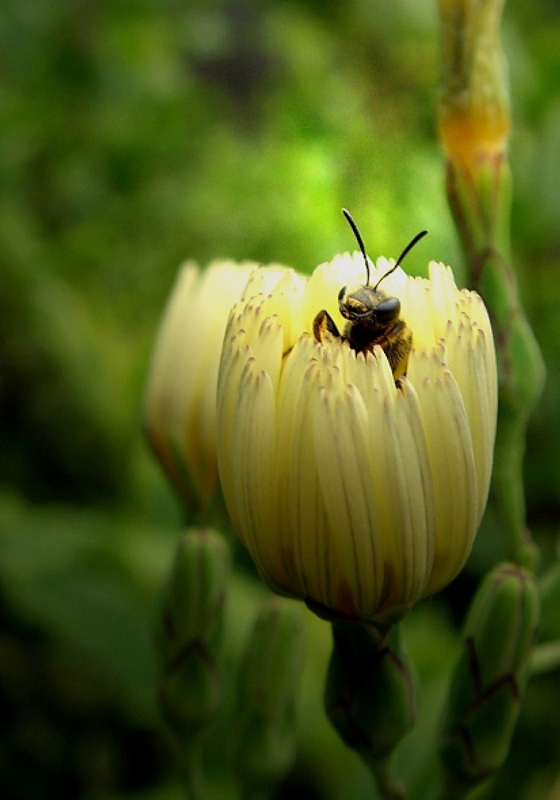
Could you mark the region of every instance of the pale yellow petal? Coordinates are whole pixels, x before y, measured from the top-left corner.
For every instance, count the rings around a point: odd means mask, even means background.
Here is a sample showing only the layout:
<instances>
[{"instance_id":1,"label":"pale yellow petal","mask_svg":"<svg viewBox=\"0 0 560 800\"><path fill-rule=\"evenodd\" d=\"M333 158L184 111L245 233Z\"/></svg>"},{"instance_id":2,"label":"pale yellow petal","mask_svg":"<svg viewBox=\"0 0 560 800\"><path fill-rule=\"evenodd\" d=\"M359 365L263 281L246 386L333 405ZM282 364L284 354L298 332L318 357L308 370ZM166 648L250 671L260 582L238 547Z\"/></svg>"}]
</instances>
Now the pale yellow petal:
<instances>
[{"instance_id":1,"label":"pale yellow petal","mask_svg":"<svg viewBox=\"0 0 560 800\"><path fill-rule=\"evenodd\" d=\"M284 333L283 353L289 352L306 328L305 313L305 299L307 279L299 275L294 270L288 270L276 286L273 295L275 303L275 312L281 320Z\"/></svg>"},{"instance_id":2,"label":"pale yellow petal","mask_svg":"<svg viewBox=\"0 0 560 800\"><path fill-rule=\"evenodd\" d=\"M435 501L424 429L422 425L418 399L412 385L403 380L403 388L398 392L392 412L387 406L385 416L386 432L384 438L385 461L390 473L384 476L384 488L387 492L389 481L395 482L391 489L391 502L393 506L393 514L397 515L397 526L392 528L390 569L394 576L397 595L405 603L412 603L421 596L431 571L435 546ZM394 509L394 504L399 504L398 512Z\"/></svg>"},{"instance_id":3,"label":"pale yellow petal","mask_svg":"<svg viewBox=\"0 0 560 800\"><path fill-rule=\"evenodd\" d=\"M217 451L220 480L225 502L229 512L232 524L240 536L244 536L240 524L234 480L234 445L237 422L236 418L239 387L245 366L251 355L250 347L246 341L246 333L241 330L236 334L232 334L230 329L224 342L216 402L217 414Z\"/></svg>"},{"instance_id":4,"label":"pale yellow petal","mask_svg":"<svg viewBox=\"0 0 560 800\"><path fill-rule=\"evenodd\" d=\"M279 410L275 484L278 492L278 505L279 555L276 581L286 589L286 581L295 594L328 604L331 584L330 575L334 559L326 533L326 517L317 476L317 456L312 437L313 432L310 399L317 389L318 373L316 361L316 345L310 337L303 336L286 358L278 400Z\"/></svg>"},{"instance_id":5,"label":"pale yellow petal","mask_svg":"<svg viewBox=\"0 0 560 800\"><path fill-rule=\"evenodd\" d=\"M317 395L313 416L315 443L318 456L318 475L328 519L328 530L338 569L336 596L337 608L355 616L369 618L378 606L383 588L383 569L384 555L379 534L380 521L377 508L371 488L372 478L368 453L369 443L368 417L365 403L355 386L343 384L335 378L331 385L323 386Z\"/></svg>"},{"instance_id":6,"label":"pale yellow petal","mask_svg":"<svg viewBox=\"0 0 560 800\"><path fill-rule=\"evenodd\" d=\"M477 526L477 479L468 418L459 388L450 371L441 365L438 358L425 356L425 379L416 385L428 450L435 498L435 514L436 548L432 575L426 588L426 593L430 593L444 586L452 580L463 565L470 551Z\"/></svg>"},{"instance_id":7,"label":"pale yellow petal","mask_svg":"<svg viewBox=\"0 0 560 800\"><path fill-rule=\"evenodd\" d=\"M446 338L449 355L449 365L456 379L461 392L469 423L473 451L477 472L477 520L479 522L485 507L489 489L492 467L493 444L496 426L497 391L495 358L493 348L488 349L487 342L489 331L484 332L463 315L456 327L449 326Z\"/></svg>"},{"instance_id":8,"label":"pale yellow petal","mask_svg":"<svg viewBox=\"0 0 560 800\"><path fill-rule=\"evenodd\" d=\"M292 271L290 268L275 264L265 265L255 265L255 267L251 272L242 293L241 299L246 301L256 295L267 295L271 293L288 272Z\"/></svg>"},{"instance_id":9,"label":"pale yellow petal","mask_svg":"<svg viewBox=\"0 0 560 800\"><path fill-rule=\"evenodd\" d=\"M247 362L239 383L236 400L235 417L236 425L232 446L232 479L239 524L243 540L251 552L258 568L265 573L271 561L270 550L274 553L277 538L274 488L272 484L275 434L275 411L274 388L269 376L257 367L252 357Z\"/></svg>"}]
</instances>

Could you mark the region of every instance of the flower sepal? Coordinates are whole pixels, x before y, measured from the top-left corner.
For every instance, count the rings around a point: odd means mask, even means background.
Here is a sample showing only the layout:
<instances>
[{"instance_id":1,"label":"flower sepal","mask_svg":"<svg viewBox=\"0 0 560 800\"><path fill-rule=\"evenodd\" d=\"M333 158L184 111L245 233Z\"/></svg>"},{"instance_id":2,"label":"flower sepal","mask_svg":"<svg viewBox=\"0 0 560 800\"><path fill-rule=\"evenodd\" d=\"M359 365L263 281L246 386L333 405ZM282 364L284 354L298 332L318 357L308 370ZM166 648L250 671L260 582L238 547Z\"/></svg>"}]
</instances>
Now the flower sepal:
<instances>
[{"instance_id":1,"label":"flower sepal","mask_svg":"<svg viewBox=\"0 0 560 800\"><path fill-rule=\"evenodd\" d=\"M362 619L356 616L352 613L330 608L310 598L306 598L305 603L308 609L322 619L333 624L338 623L349 623L369 625L380 631L387 631L403 619L411 609L412 605L392 606L385 612L380 611L371 619Z\"/></svg>"},{"instance_id":2,"label":"flower sepal","mask_svg":"<svg viewBox=\"0 0 560 800\"><path fill-rule=\"evenodd\" d=\"M385 796L397 798L403 796L400 784L392 776L392 765L395 748L413 727L416 716L412 667L398 625L385 628L371 624L341 623L333 623L333 648L329 665L325 694L325 703L327 715L345 744L356 751L371 770Z\"/></svg>"}]
</instances>

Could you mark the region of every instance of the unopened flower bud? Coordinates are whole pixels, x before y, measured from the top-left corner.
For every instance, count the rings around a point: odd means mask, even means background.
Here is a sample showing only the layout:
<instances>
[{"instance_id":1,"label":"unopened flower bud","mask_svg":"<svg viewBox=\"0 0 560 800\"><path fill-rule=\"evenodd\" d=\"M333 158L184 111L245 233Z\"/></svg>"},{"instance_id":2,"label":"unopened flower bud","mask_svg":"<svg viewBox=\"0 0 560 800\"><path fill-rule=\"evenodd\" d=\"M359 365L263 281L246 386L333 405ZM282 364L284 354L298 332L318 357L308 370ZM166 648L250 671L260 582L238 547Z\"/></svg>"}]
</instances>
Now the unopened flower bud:
<instances>
[{"instance_id":1,"label":"unopened flower bud","mask_svg":"<svg viewBox=\"0 0 560 800\"><path fill-rule=\"evenodd\" d=\"M411 668L401 638L399 625L394 626L388 636L381 636L378 631L370 626L350 623L333 623L333 649L330 662L325 695L326 711L332 723L347 745L373 757L386 756L413 727L416 712Z\"/></svg>"},{"instance_id":2,"label":"unopened flower bud","mask_svg":"<svg viewBox=\"0 0 560 800\"><path fill-rule=\"evenodd\" d=\"M160 685L160 704L168 725L179 735L190 735L198 731L213 715L219 706L222 694L222 683L219 660L221 651L224 598L229 571L229 549L223 537L215 531L207 529L194 529L184 533L179 540L170 574L164 589L160 626L158 634L162 666Z\"/></svg>"},{"instance_id":3,"label":"unopened flower bud","mask_svg":"<svg viewBox=\"0 0 560 800\"><path fill-rule=\"evenodd\" d=\"M186 262L179 271L162 319L153 352L145 396L145 425L150 444L183 503L190 509L205 507L212 499L217 482L215 415L215 398L221 345L230 308L240 298L250 273L258 264L247 262L238 264L230 260L215 260L202 272L194 262Z\"/></svg>"},{"instance_id":4,"label":"unopened flower bud","mask_svg":"<svg viewBox=\"0 0 560 800\"><path fill-rule=\"evenodd\" d=\"M450 786L472 787L496 772L505 760L521 705L528 660L535 639L539 616L539 600L537 586L532 574L513 564L504 564L495 568L485 579L475 597L467 618L463 639L463 650L454 672L448 698L440 752L445 767L447 781Z\"/></svg>"},{"instance_id":5,"label":"unopened flower bud","mask_svg":"<svg viewBox=\"0 0 560 800\"><path fill-rule=\"evenodd\" d=\"M359 754L372 771L385 797L404 797L400 784L393 775L393 751L414 725L416 713L412 671L398 624L388 631L380 632L375 626L351 623L333 623L333 648L330 661L325 694L326 711L333 725L345 743Z\"/></svg>"},{"instance_id":6,"label":"unopened flower bud","mask_svg":"<svg viewBox=\"0 0 560 800\"><path fill-rule=\"evenodd\" d=\"M296 702L303 665L304 630L301 610L289 601L271 597L261 610L254 627L243 661L239 695L239 726L235 733L235 747L234 762L240 778L251 790L269 788L286 774L294 758L296 742Z\"/></svg>"},{"instance_id":7,"label":"unopened flower bud","mask_svg":"<svg viewBox=\"0 0 560 800\"><path fill-rule=\"evenodd\" d=\"M443 143L451 160L460 162L468 168L476 169L477 155L491 153L498 157L503 154L509 129L509 96L505 60L500 42L500 22L504 0L439 0L439 6L442 29L442 89L440 113L440 130Z\"/></svg>"}]
</instances>

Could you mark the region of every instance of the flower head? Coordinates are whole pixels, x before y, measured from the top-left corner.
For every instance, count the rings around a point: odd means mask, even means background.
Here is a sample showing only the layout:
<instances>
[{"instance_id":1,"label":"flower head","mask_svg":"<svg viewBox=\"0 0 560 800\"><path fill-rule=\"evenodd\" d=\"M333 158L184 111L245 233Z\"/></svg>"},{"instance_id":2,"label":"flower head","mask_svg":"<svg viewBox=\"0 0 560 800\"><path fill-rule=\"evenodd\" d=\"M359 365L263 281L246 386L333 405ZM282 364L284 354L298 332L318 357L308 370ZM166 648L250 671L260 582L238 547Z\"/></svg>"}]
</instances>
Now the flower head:
<instances>
[{"instance_id":1,"label":"flower head","mask_svg":"<svg viewBox=\"0 0 560 800\"><path fill-rule=\"evenodd\" d=\"M214 261L202 272L194 262L186 262L179 272L162 319L152 357L145 397L145 422L148 436L154 450L172 483L184 500L196 505L204 505L210 500L217 482L215 430L215 398L221 345L229 311L241 294L248 277L257 265L250 262L239 264L229 261Z\"/></svg>"},{"instance_id":2,"label":"flower head","mask_svg":"<svg viewBox=\"0 0 560 800\"><path fill-rule=\"evenodd\" d=\"M343 337L317 342L312 333L314 316L325 308L341 331L345 327L336 302L341 286L363 282L363 259L346 254L318 267L308 279L288 270L275 272L265 289L266 270L256 270L230 315L223 347L218 386L217 421L218 460L223 493L235 530L250 551L261 575L275 591L302 599L321 614L368 620L391 620L405 613L417 599L441 589L455 577L467 558L486 503L491 470L497 403L496 370L492 334L486 310L478 294L456 288L450 268L431 262L429 280L409 277L398 267L383 283L384 292L401 300L401 315L414 335L407 376L396 383L384 351L377 345L371 353L357 355ZM379 258L372 284L393 265Z\"/></svg>"}]
</instances>

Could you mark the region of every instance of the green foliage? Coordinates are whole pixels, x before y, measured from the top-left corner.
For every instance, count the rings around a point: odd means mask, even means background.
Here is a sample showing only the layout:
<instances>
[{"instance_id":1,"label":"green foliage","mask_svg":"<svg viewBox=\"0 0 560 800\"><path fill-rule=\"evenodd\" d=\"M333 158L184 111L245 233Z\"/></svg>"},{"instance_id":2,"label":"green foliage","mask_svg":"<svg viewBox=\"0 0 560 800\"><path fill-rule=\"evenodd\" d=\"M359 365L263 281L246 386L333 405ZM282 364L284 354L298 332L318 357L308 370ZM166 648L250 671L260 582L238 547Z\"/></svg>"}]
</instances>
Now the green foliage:
<instances>
[{"instance_id":1,"label":"green foliage","mask_svg":"<svg viewBox=\"0 0 560 800\"><path fill-rule=\"evenodd\" d=\"M435 136L438 31L435 8L408 0L337 3L212 0L110 3L6 0L0 25L0 320L0 491L0 700L5 734L0 741L0 794L23 800L65 797L171 799L181 796L153 701L156 669L152 636L156 599L171 556L179 517L168 489L149 459L141 438L141 395L150 343L178 264L187 257L204 262L221 255L287 263L305 271L355 245L338 209L350 207L372 254L395 255L418 229L429 228L431 256L461 269L443 184L443 167ZM511 158L514 187L513 245L525 305L547 362L548 383L528 441L527 478L529 518L547 562L554 560L560 502L559 459L560 338L558 331L560 120L557 86L560 19L552 1L533 6L514 0L506 11L506 45L511 65L514 123ZM406 624L410 651L422 681L418 728L404 744L401 773L418 798L425 797L435 756L429 752L447 677L443 666L458 640L457 621L472 584L502 552L490 519L467 571L451 591L419 608ZM328 660L329 626L313 620L307 656L298 758L281 797L300 793L323 800L354 800L371 792L367 772L351 753L343 753L321 709L321 688ZM532 680L510 755L492 800L540 800L551 791L559 756L557 669ZM255 581L250 575L230 627L230 649L240 648L257 607ZM549 583L542 607L547 636L557 637L556 583ZM219 786L224 753L213 743L206 754ZM426 268L418 253L411 253L406 268L419 273Z\"/></svg>"}]
</instances>

